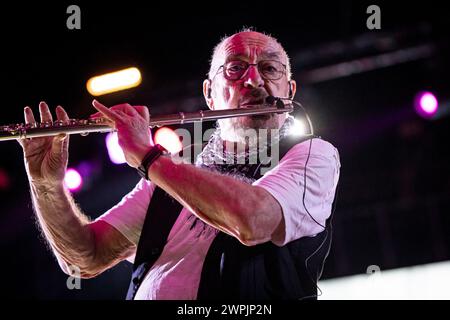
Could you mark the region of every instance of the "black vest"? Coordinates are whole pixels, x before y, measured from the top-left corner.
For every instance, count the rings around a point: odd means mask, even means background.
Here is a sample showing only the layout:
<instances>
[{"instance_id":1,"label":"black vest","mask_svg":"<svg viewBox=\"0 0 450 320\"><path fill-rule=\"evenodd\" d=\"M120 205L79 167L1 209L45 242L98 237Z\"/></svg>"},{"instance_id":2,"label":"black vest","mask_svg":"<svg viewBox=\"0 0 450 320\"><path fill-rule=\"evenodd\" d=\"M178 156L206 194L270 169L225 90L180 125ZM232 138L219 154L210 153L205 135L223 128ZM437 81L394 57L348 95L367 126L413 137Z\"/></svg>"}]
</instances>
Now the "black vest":
<instances>
[{"instance_id":1,"label":"black vest","mask_svg":"<svg viewBox=\"0 0 450 320\"><path fill-rule=\"evenodd\" d=\"M254 246L246 246L242 244L235 238L220 231L211 244L204 262L197 297L200 300L239 299L317 299L317 280L320 278L325 260L329 253L331 242L331 227L327 221L326 229L314 237L304 237L280 247L268 242ZM171 229L183 207L159 187L156 187L150 202L149 208L144 223L136 253L131 282L127 294L127 300L133 299L146 274L161 254ZM281 140L279 147L279 160L295 145L308 139L288 137ZM249 178L257 179L261 177L262 163L252 165L250 172L246 174ZM298 195L299 206L302 202L302 195Z\"/></svg>"}]
</instances>

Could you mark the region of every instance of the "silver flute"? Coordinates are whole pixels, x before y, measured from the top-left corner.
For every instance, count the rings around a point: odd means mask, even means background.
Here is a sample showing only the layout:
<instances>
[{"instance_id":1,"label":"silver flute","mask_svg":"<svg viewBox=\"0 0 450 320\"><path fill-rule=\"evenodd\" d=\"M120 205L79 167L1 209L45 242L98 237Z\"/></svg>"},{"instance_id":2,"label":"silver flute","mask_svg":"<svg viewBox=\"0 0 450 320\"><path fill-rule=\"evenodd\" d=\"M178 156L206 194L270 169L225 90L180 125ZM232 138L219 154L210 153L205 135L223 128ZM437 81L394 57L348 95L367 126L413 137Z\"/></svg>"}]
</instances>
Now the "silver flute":
<instances>
[{"instance_id":1,"label":"silver flute","mask_svg":"<svg viewBox=\"0 0 450 320\"><path fill-rule=\"evenodd\" d=\"M53 136L64 133L69 134L78 134L85 136L91 133L106 133L116 131L106 123L104 118L94 118L89 120L73 119L66 121L59 120L55 121L26 124L21 123L3 126L0 126L0 141L4 141L40 137ZM158 127L166 125L184 124L189 123L215 120L234 117L275 114L286 113L291 113L294 109L292 103L288 103L280 105L266 104L237 109L217 110L209 110L193 112L180 112L175 114L161 115L150 117L149 127Z\"/></svg>"}]
</instances>

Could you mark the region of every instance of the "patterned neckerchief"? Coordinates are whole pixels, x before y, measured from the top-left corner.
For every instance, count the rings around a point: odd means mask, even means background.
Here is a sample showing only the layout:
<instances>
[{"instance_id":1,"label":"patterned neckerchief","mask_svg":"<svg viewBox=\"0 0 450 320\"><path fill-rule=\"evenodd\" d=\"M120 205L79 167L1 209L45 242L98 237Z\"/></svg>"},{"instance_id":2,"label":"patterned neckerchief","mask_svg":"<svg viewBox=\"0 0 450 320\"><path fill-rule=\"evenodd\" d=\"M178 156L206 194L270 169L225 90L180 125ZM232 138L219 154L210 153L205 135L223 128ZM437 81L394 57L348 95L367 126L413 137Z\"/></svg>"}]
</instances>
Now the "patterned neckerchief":
<instances>
[{"instance_id":1,"label":"patterned neckerchief","mask_svg":"<svg viewBox=\"0 0 450 320\"><path fill-rule=\"evenodd\" d=\"M229 151L224 147L225 144L220 135L220 128L218 125L211 137L201 153L197 156L196 165L205 168L238 178L249 183L255 181L251 175L255 164L259 163L259 159L258 155L263 152L267 152L268 144L263 145L258 148L251 148L254 150L246 150L240 153L236 153L235 150ZM290 131L294 123L294 118L289 115L280 129L279 133L271 138L271 145L278 142L290 134Z\"/></svg>"}]
</instances>

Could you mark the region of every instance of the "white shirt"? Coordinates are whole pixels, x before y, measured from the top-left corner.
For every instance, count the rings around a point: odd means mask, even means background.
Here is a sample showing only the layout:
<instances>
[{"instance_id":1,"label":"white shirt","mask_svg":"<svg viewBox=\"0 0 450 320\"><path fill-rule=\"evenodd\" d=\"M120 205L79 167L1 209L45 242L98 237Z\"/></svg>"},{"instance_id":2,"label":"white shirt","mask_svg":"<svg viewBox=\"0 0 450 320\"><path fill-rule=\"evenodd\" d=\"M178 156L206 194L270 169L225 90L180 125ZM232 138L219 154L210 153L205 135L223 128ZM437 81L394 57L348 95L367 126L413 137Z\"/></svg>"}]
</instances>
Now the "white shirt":
<instances>
[{"instance_id":1,"label":"white shirt","mask_svg":"<svg viewBox=\"0 0 450 320\"><path fill-rule=\"evenodd\" d=\"M329 143L320 139L313 139L306 171L306 177L305 208L302 201L304 189L304 168L308 155L310 140L298 144L291 148L281 160L279 164L252 184L261 187L268 191L281 205L285 224L284 234L278 239L271 240L276 246L281 246L305 236L314 236L323 230L322 226L330 215L335 192L339 177L340 167L339 155L337 149ZM195 217L188 209L183 208L168 236L168 240L160 256L146 276L136 295L135 299L154 299L187 300L196 299L203 263L209 248L218 231ZM156 186L151 182L141 179L137 186L115 206L98 218L112 225L133 243L137 245L151 197ZM126 260L133 261L134 255Z\"/></svg>"}]
</instances>

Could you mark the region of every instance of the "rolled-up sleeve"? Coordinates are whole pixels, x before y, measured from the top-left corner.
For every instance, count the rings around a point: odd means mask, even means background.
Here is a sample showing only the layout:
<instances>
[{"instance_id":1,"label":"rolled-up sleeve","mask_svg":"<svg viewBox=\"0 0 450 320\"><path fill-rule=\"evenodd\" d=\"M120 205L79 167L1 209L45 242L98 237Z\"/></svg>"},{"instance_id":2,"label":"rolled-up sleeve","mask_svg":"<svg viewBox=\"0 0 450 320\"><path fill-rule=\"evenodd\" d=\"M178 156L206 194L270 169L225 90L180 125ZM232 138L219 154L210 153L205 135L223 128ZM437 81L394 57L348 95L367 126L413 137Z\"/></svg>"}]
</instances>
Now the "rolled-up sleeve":
<instances>
[{"instance_id":1,"label":"rolled-up sleeve","mask_svg":"<svg viewBox=\"0 0 450 320\"><path fill-rule=\"evenodd\" d=\"M120 202L95 220L103 220L104 221L111 225L124 235L129 240L134 244L137 245L140 237L141 232L148 208L152 195L155 189L155 185L148 181L141 179L132 191L125 195Z\"/></svg>"},{"instance_id":2,"label":"rolled-up sleeve","mask_svg":"<svg viewBox=\"0 0 450 320\"><path fill-rule=\"evenodd\" d=\"M273 235L272 242L278 246L282 246L290 242L305 236L313 236L323 231L323 227L330 215L340 172L340 163L338 151L332 144L321 139L311 139L298 144L291 148L281 160L279 164L252 184L261 187L270 193L279 203L282 209L284 228L277 233ZM305 182L305 171L306 173L306 185ZM303 204L303 194L305 199Z\"/></svg>"}]
</instances>

